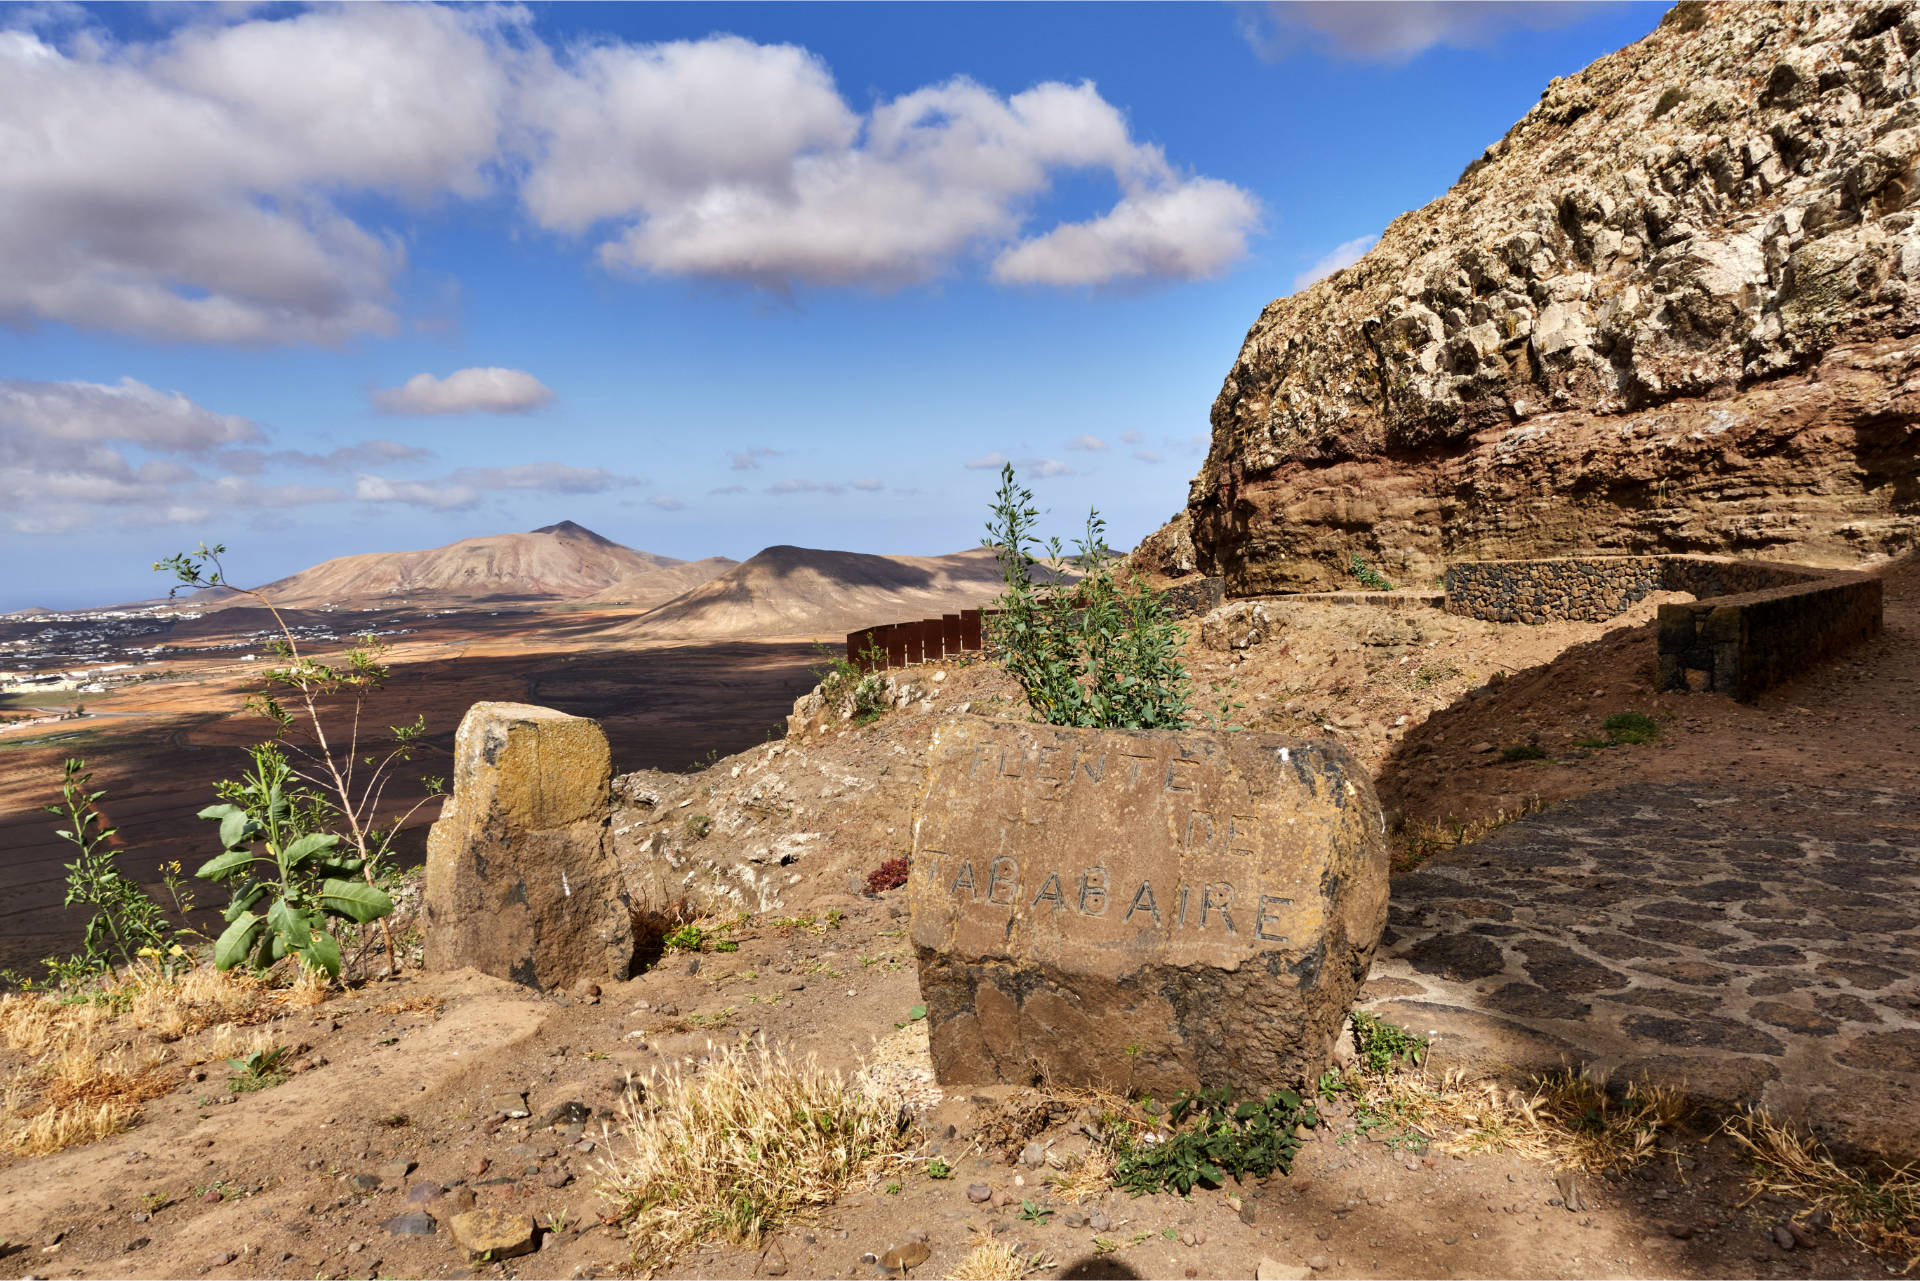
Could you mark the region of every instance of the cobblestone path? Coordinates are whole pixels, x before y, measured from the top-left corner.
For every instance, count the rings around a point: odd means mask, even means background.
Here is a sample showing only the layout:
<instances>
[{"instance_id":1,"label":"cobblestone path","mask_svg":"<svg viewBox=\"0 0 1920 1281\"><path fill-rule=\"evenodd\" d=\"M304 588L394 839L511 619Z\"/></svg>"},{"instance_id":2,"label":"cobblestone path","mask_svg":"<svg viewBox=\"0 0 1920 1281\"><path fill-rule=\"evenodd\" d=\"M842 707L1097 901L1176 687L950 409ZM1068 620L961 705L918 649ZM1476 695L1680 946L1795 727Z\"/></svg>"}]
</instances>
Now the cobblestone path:
<instances>
[{"instance_id":1,"label":"cobblestone path","mask_svg":"<svg viewBox=\"0 0 1920 1281\"><path fill-rule=\"evenodd\" d=\"M1761 1103L1780 1117L1803 1119L1842 1150L1920 1158L1920 797L1889 789L1633 785L1574 799L1445 854L1393 883L1390 921L1366 994L1375 1012L1420 1032L1434 1031L1439 1063L1471 1061L1530 1069L1571 1063L1672 1084L1711 1104Z\"/></svg>"}]
</instances>

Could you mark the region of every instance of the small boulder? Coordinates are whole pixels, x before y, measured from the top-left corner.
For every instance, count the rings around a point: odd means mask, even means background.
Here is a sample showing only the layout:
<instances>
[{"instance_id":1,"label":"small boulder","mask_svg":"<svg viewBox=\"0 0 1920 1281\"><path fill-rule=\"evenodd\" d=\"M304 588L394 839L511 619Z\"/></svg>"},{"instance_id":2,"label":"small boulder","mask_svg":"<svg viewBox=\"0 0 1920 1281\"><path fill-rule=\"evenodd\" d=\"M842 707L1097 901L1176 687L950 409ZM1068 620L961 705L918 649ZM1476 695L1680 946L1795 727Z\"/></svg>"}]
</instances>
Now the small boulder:
<instances>
[{"instance_id":1,"label":"small boulder","mask_svg":"<svg viewBox=\"0 0 1920 1281\"><path fill-rule=\"evenodd\" d=\"M391 1234L405 1236L433 1235L437 1230L436 1220L429 1214L416 1211L401 1214L385 1220L381 1226Z\"/></svg>"},{"instance_id":2,"label":"small boulder","mask_svg":"<svg viewBox=\"0 0 1920 1281\"><path fill-rule=\"evenodd\" d=\"M513 1213L494 1208L484 1208L453 1215L448 1226L455 1240L470 1256L495 1261L532 1253L536 1247L534 1221L529 1215Z\"/></svg>"}]
</instances>

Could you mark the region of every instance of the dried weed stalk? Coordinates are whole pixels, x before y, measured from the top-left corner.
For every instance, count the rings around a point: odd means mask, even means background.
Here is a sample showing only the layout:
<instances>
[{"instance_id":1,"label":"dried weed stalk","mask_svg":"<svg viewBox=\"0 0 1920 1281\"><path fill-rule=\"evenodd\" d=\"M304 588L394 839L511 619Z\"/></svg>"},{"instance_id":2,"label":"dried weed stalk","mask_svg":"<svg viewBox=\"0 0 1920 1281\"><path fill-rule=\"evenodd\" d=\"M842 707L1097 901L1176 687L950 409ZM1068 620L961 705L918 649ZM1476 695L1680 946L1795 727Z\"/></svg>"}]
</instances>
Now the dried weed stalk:
<instances>
[{"instance_id":1,"label":"dried weed stalk","mask_svg":"<svg viewBox=\"0 0 1920 1281\"><path fill-rule=\"evenodd\" d=\"M1867 1249L1907 1255L1909 1272L1920 1263L1920 1172L1913 1163L1873 1173L1841 1166L1811 1134L1790 1130L1759 1110L1750 1109L1728 1120L1723 1130L1745 1148L1753 1164L1748 1181L1750 1200L1768 1192L1799 1199L1830 1214L1834 1232Z\"/></svg>"},{"instance_id":2,"label":"dried weed stalk","mask_svg":"<svg viewBox=\"0 0 1920 1281\"><path fill-rule=\"evenodd\" d=\"M844 1189L874 1172L883 1159L909 1145L898 1100L863 1094L808 1058L799 1062L761 1042L713 1048L707 1066L694 1072L671 1065L664 1073L650 1073L642 1088L629 1088L621 1110L633 1152L603 1161L600 1193L617 1205L640 1267L657 1268L697 1241L718 1236L737 1244L757 1244L769 1228L833 1202Z\"/></svg>"}]
</instances>

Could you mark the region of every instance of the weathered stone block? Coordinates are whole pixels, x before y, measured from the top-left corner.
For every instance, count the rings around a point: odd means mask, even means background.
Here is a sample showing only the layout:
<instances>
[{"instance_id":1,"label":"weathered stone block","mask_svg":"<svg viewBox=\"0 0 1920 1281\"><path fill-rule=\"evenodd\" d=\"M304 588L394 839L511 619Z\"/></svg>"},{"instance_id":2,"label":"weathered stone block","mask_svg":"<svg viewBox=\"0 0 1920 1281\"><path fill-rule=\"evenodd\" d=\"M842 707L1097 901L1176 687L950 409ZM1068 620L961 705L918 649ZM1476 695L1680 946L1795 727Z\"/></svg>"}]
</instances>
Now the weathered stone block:
<instances>
[{"instance_id":1,"label":"weathered stone block","mask_svg":"<svg viewBox=\"0 0 1920 1281\"><path fill-rule=\"evenodd\" d=\"M594 721L524 704L481 702L471 707L456 733L453 794L429 834L425 903L428 923L426 959L429 969L473 968L542 989L565 988L580 979L625 979L631 972L635 948L627 894L610 846L610 753L604 733Z\"/></svg>"},{"instance_id":2,"label":"weathered stone block","mask_svg":"<svg viewBox=\"0 0 1920 1281\"><path fill-rule=\"evenodd\" d=\"M1099 731L961 718L935 729L909 884L912 928L937 1075L946 1084L1050 1081L1170 1093L1202 1084L1261 1090L1311 1081L1323 1070L1385 926L1389 869L1382 814L1366 771L1335 743L1247 733Z\"/></svg>"}]
</instances>

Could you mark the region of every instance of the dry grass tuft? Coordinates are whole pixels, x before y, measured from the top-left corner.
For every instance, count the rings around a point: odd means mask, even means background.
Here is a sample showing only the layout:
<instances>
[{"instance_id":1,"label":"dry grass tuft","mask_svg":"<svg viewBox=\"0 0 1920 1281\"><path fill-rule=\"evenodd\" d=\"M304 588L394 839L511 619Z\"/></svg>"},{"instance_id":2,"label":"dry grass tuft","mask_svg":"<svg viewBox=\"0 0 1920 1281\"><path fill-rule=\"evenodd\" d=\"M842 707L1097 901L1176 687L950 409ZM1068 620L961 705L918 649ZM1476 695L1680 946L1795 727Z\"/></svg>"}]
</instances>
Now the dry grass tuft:
<instances>
[{"instance_id":1,"label":"dry grass tuft","mask_svg":"<svg viewBox=\"0 0 1920 1281\"><path fill-rule=\"evenodd\" d=\"M1111 1154L1105 1147L1094 1146L1083 1156L1071 1157L1053 1182L1054 1197L1070 1204L1080 1203L1102 1195L1112 1187L1114 1168Z\"/></svg>"},{"instance_id":2,"label":"dry grass tuft","mask_svg":"<svg viewBox=\"0 0 1920 1281\"><path fill-rule=\"evenodd\" d=\"M1021 1281L1051 1267L1051 1262L1042 1253L1023 1258L1008 1245L992 1241L983 1241L975 1246L956 1266L950 1274L950 1281Z\"/></svg>"},{"instance_id":3,"label":"dry grass tuft","mask_svg":"<svg viewBox=\"0 0 1920 1281\"><path fill-rule=\"evenodd\" d=\"M1873 1174L1840 1166L1814 1136L1787 1129L1762 1112L1751 1109L1729 1120L1723 1130L1746 1149L1754 1165L1749 1177L1750 1200L1768 1192L1803 1200L1816 1210L1827 1210L1835 1233L1866 1248L1907 1255L1909 1272L1920 1263L1920 1173L1912 1163Z\"/></svg>"},{"instance_id":4,"label":"dry grass tuft","mask_svg":"<svg viewBox=\"0 0 1920 1281\"><path fill-rule=\"evenodd\" d=\"M1435 855L1452 848L1471 843L1506 825L1545 810L1550 804L1532 795L1516 806L1499 810L1490 816L1464 822L1451 815L1446 819L1407 829L1400 834L1399 847L1392 855L1391 872L1397 874L1413 870Z\"/></svg>"},{"instance_id":5,"label":"dry grass tuft","mask_svg":"<svg viewBox=\"0 0 1920 1281\"><path fill-rule=\"evenodd\" d=\"M0 996L0 1035L4 1035L9 1048L35 1058L62 1051L77 1041L89 1040L111 1017L106 1010L89 1003L64 1004L53 997L23 993Z\"/></svg>"},{"instance_id":6,"label":"dry grass tuft","mask_svg":"<svg viewBox=\"0 0 1920 1281\"><path fill-rule=\"evenodd\" d=\"M862 1094L809 1058L799 1063L762 1043L710 1048L710 1062L695 1073L675 1067L648 1076L643 1089L629 1089L622 1108L634 1151L605 1161L599 1191L617 1205L639 1264L657 1267L697 1241L718 1235L737 1244L756 1244L770 1227L834 1201L845 1188L873 1172L882 1159L907 1147L899 1100Z\"/></svg>"},{"instance_id":7,"label":"dry grass tuft","mask_svg":"<svg viewBox=\"0 0 1920 1281\"><path fill-rule=\"evenodd\" d=\"M1656 1153L1660 1134L1678 1131L1689 1111L1678 1093L1664 1087L1631 1082L1621 1091L1609 1091L1605 1076L1564 1069L1534 1078L1529 1091L1505 1087L1496 1082L1471 1078L1456 1070L1437 1077L1425 1071L1377 1077L1350 1073L1343 1079L1357 1106L1379 1123L1400 1127L1435 1143L1446 1152L1504 1152L1596 1174L1637 1165Z\"/></svg>"},{"instance_id":8,"label":"dry grass tuft","mask_svg":"<svg viewBox=\"0 0 1920 1281\"><path fill-rule=\"evenodd\" d=\"M44 1108L18 1124L10 1114L0 1121L0 1142L8 1151L21 1156L40 1156L109 1136L131 1127L139 1118L138 1105L119 1099L109 1099L97 1102L78 1101L62 1106Z\"/></svg>"},{"instance_id":9,"label":"dry grass tuft","mask_svg":"<svg viewBox=\"0 0 1920 1281\"><path fill-rule=\"evenodd\" d=\"M131 993L130 1017L136 1027L164 1041L176 1040L208 1026L248 1018L262 1005L263 986L255 977L238 971L219 971L205 965L171 978L155 973L131 976L125 988Z\"/></svg>"}]
</instances>

